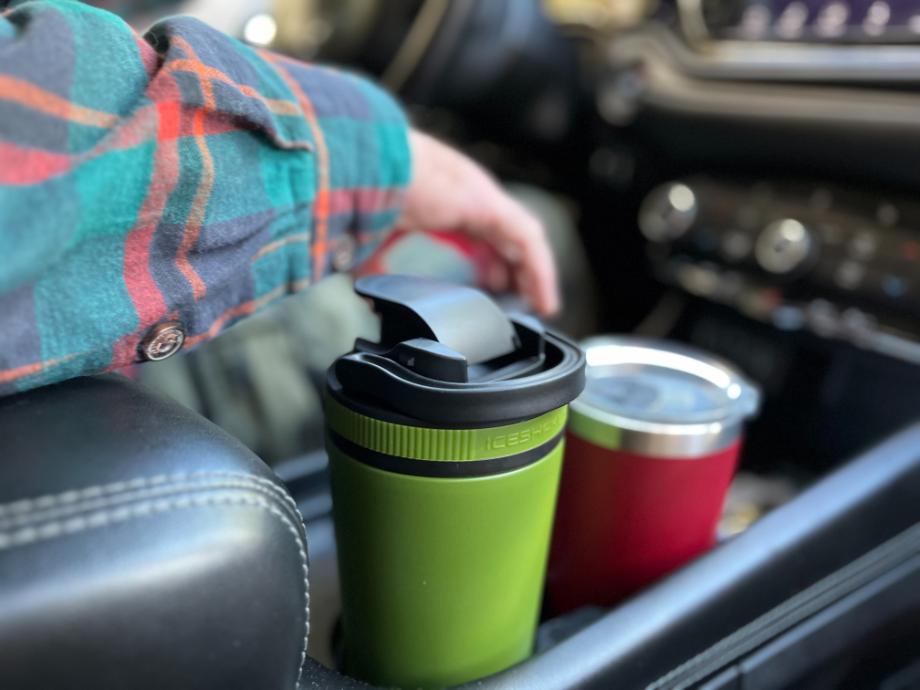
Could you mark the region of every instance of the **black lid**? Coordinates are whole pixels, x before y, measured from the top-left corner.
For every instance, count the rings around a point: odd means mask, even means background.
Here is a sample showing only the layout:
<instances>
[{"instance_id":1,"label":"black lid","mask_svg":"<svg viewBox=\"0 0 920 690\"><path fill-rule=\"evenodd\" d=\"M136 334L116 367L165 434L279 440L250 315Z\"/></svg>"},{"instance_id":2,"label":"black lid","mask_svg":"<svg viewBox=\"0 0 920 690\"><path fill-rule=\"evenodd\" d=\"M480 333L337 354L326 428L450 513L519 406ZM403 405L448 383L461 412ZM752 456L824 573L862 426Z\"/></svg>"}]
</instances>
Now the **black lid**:
<instances>
[{"instance_id":1,"label":"black lid","mask_svg":"<svg viewBox=\"0 0 920 690\"><path fill-rule=\"evenodd\" d=\"M382 275L362 278L354 285L357 293L372 300L381 320L381 336L379 344L357 339L354 351L338 359L330 368L327 379L331 392L343 402L376 417L407 418L442 426L497 425L542 414L572 401L584 388L585 357L576 344L545 329L537 320L526 316L506 316L492 300L479 290L420 277Z\"/></svg>"}]
</instances>

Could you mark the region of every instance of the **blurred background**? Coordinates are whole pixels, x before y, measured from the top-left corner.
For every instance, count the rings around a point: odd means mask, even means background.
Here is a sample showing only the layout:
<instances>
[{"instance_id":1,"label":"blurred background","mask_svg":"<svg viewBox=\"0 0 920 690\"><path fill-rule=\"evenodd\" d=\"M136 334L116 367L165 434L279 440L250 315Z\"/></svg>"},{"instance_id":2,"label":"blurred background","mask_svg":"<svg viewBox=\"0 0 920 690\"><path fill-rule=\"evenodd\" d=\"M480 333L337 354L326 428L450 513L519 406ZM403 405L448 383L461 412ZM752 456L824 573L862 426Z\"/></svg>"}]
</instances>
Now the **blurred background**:
<instances>
[{"instance_id":1,"label":"blurred background","mask_svg":"<svg viewBox=\"0 0 920 690\"><path fill-rule=\"evenodd\" d=\"M762 386L767 400L748 437L744 476L759 479L759 499L739 511L741 522L863 448L918 416L920 397L920 208L915 197L920 174L920 4L911 0L351 0L206 0L160 3L108 3L141 29L163 14L189 13L248 42L305 59L338 64L372 75L400 96L416 125L451 141L493 171L513 193L545 220L561 267L565 306L555 326L578 338L600 332L632 332L690 342L732 361ZM138 376L216 421L277 466L307 461L322 444L319 385L325 368L360 335L373 335L376 322L350 290L349 276L338 276L249 320L198 351L141 369ZM476 253L443 237L410 235L389 241L372 268L478 282Z\"/></svg>"}]
</instances>

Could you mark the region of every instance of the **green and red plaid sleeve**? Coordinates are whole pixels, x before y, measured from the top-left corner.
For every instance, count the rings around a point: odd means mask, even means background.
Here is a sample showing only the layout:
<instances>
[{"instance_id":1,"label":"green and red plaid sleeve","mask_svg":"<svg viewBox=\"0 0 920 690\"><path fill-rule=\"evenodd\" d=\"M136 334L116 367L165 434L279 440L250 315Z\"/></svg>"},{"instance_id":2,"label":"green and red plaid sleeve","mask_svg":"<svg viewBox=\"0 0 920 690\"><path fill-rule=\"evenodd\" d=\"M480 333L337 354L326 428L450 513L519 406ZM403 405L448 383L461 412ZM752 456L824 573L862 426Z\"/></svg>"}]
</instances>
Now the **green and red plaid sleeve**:
<instances>
[{"instance_id":1,"label":"green and red plaid sleeve","mask_svg":"<svg viewBox=\"0 0 920 690\"><path fill-rule=\"evenodd\" d=\"M328 271L360 262L396 218L410 170L406 120L390 96L361 78L251 49L191 18L173 18L156 25L142 39L113 14L68 0L44 0L14 4L0 16L0 394L27 389L78 375L118 368L141 360L139 345L156 324L178 320L191 347L274 299L315 282Z\"/></svg>"}]
</instances>

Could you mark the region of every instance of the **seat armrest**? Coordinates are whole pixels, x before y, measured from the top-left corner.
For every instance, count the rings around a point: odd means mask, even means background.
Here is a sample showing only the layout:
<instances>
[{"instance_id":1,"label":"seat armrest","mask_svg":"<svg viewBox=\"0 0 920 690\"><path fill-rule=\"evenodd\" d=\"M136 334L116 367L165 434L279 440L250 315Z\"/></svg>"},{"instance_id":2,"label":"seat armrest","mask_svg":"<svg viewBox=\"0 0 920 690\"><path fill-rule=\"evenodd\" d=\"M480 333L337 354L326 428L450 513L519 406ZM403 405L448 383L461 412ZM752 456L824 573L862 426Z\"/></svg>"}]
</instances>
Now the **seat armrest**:
<instances>
[{"instance_id":1,"label":"seat armrest","mask_svg":"<svg viewBox=\"0 0 920 690\"><path fill-rule=\"evenodd\" d=\"M308 628L307 559L303 524L292 499L270 470L244 446L203 418L117 375L80 379L0 400L0 650L0 687L20 690L77 687L99 690L160 690L164 688L294 690L305 654Z\"/></svg>"}]
</instances>

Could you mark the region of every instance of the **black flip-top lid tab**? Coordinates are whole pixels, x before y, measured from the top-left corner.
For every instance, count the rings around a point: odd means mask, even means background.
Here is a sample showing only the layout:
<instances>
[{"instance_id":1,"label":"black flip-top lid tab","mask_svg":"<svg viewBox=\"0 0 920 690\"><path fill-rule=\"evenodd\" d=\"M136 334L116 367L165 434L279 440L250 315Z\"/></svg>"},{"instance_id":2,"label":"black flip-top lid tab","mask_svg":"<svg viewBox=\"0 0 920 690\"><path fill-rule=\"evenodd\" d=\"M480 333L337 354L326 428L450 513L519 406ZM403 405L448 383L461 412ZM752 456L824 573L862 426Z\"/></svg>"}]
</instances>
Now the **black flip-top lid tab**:
<instances>
[{"instance_id":1,"label":"black flip-top lid tab","mask_svg":"<svg viewBox=\"0 0 920 690\"><path fill-rule=\"evenodd\" d=\"M423 338L435 341L463 356L468 364L479 364L512 353L520 344L510 321L494 302L479 290L420 277L392 275L378 275L359 279L354 287L357 293L372 300L381 320L381 347L391 348L402 342Z\"/></svg>"},{"instance_id":2,"label":"black flip-top lid tab","mask_svg":"<svg viewBox=\"0 0 920 690\"><path fill-rule=\"evenodd\" d=\"M478 290L420 277L390 275L363 278L356 283L355 292L372 300L381 318L381 336L379 344L359 339L353 352L338 359L329 370L329 390L342 401L384 417L405 417L440 425L497 424L539 414L568 403L580 393L584 385L584 356L575 344L544 329L534 318L506 316L488 296Z\"/></svg>"}]
</instances>

